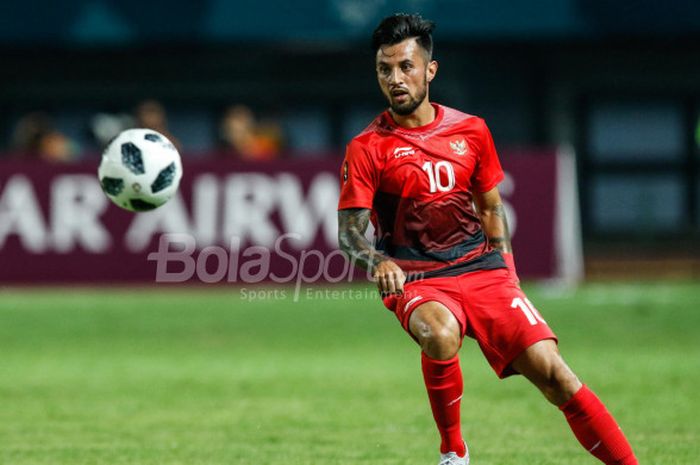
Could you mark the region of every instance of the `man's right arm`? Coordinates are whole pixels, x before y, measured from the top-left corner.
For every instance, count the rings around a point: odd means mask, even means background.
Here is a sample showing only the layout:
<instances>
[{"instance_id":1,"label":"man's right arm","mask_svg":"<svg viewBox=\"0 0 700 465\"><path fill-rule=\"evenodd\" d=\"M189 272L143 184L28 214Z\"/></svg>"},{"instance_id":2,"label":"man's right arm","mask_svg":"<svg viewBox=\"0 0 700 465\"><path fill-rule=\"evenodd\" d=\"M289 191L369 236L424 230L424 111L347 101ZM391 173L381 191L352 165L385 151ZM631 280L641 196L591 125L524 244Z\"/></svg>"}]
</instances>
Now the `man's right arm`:
<instances>
[{"instance_id":1,"label":"man's right arm","mask_svg":"<svg viewBox=\"0 0 700 465\"><path fill-rule=\"evenodd\" d=\"M405 275L399 266L387 257L376 250L365 237L371 213L370 209L357 208L341 209L338 213L339 234L338 238L340 249L347 254L351 262L369 271L377 281L379 291L383 294L403 293L403 285L406 279Z\"/></svg>"}]
</instances>

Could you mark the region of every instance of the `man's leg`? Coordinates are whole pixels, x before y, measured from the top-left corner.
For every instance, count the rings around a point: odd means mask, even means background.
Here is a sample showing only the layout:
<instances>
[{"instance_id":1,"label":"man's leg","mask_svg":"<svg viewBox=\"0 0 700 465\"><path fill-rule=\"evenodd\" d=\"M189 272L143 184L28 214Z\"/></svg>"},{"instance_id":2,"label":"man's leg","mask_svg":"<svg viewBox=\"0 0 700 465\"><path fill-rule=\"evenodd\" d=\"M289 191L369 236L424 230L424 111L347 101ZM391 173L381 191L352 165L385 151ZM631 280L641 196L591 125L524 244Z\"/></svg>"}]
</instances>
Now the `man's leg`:
<instances>
[{"instance_id":1,"label":"man's leg","mask_svg":"<svg viewBox=\"0 0 700 465\"><path fill-rule=\"evenodd\" d=\"M613 417L596 395L578 380L559 354L556 343L552 340L543 340L532 345L514 360L511 365L515 370L523 375L540 389L546 398L563 412L575 436L586 450L607 465L634 465L638 464L630 445Z\"/></svg>"},{"instance_id":2,"label":"man's leg","mask_svg":"<svg viewBox=\"0 0 700 465\"><path fill-rule=\"evenodd\" d=\"M409 330L419 343L422 349L422 369L434 419L441 436L441 445L440 449L442 453L455 452L461 457L466 455L466 447L461 433L460 412L460 405L463 392L463 379L457 353L461 344L461 335L459 323L450 310L441 303L431 301L418 306L412 313L409 320Z\"/></svg>"}]
</instances>

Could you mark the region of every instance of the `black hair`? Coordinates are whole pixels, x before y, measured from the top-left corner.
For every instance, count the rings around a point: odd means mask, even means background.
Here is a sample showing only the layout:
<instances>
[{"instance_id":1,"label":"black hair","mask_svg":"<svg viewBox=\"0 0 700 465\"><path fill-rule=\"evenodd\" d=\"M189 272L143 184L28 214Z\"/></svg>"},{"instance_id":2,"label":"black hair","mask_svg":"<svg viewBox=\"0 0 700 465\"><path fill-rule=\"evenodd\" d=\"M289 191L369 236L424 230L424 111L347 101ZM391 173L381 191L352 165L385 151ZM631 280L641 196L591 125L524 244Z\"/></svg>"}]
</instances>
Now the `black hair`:
<instances>
[{"instance_id":1,"label":"black hair","mask_svg":"<svg viewBox=\"0 0 700 465\"><path fill-rule=\"evenodd\" d=\"M427 52L428 57L432 57L433 47L433 42L431 34L435 27L435 22L424 19L418 14L397 13L383 19L374 31L372 35L372 50L376 53L381 46L397 44L409 38L416 38L417 42Z\"/></svg>"}]
</instances>

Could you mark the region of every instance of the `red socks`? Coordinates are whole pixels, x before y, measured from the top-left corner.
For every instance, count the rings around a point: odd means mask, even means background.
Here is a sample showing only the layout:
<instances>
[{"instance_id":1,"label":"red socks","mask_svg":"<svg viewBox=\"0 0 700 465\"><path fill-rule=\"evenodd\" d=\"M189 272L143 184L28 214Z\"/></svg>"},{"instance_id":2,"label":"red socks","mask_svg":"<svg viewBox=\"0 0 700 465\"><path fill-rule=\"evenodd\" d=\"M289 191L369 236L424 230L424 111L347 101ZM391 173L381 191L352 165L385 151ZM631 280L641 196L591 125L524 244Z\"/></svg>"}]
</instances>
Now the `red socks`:
<instances>
[{"instance_id":1,"label":"red socks","mask_svg":"<svg viewBox=\"0 0 700 465\"><path fill-rule=\"evenodd\" d=\"M591 454L607 465L639 465L627 440L612 416L596 395L584 385L570 400L560 407L577 439ZM440 453L455 452L460 456L464 456L466 452L461 432L460 415L460 407L463 390L463 379L458 356L444 361L431 359L422 352L422 370L434 418L441 437Z\"/></svg>"},{"instance_id":2,"label":"red socks","mask_svg":"<svg viewBox=\"0 0 700 465\"><path fill-rule=\"evenodd\" d=\"M441 453L456 452L461 458L466 452L464 441L462 437L460 419L460 405L463 392L463 382L459 359L457 355L451 359L443 361L431 359L422 352L422 369L431 407L436 424L441 436L441 444L440 449Z\"/></svg>"},{"instance_id":3,"label":"red socks","mask_svg":"<svg viewBox=\"0 0 700 465\"><path fill-rule=\"evenodd\" d=\"M595 394L584 385L572 398L560 407L577 439L587 451L607 465L639 465L635 457L630 445L613 417Z\"/></svg>"}]
</instances>

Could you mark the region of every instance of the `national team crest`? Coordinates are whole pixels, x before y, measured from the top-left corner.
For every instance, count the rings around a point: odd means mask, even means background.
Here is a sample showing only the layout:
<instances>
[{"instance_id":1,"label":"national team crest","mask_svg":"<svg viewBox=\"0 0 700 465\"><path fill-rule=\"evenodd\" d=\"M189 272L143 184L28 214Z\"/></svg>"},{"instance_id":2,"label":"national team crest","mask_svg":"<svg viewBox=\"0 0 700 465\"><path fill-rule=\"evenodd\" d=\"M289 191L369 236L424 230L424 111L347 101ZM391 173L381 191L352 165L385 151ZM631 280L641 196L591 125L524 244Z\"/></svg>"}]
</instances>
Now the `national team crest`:
<instances>
[{"instance_id":1,"label":"national team crest","mask_svg":"<svg viewBox=\"0 0 700 465\"><path fill-rule=\"evenodd\" d=\"M450 146L452 150L456 155L460 155L461 156L466 154L467 150L466 142L464 139L460 140L451 141Z\"/></svg>"}]
</instances>

